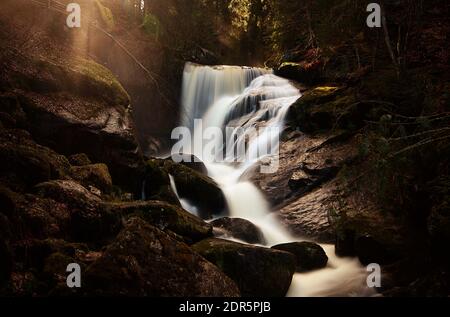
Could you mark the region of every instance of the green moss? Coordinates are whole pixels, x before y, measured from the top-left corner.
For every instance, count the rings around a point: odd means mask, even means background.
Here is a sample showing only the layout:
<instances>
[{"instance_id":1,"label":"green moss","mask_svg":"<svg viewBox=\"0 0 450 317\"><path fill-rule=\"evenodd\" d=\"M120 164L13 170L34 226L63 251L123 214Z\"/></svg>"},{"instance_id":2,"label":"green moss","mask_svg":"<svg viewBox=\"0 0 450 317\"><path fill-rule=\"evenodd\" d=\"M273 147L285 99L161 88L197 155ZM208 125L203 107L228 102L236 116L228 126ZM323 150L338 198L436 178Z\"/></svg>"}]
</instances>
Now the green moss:
<instances>
[{"instance_id":1,"label":"green moss","mask_svg":"<svg viewBox=\"0 0 450 317\"><path fill-rule=\"evenodd\" d=\"M103 4L101 0L95 0L95 4L101 19L102 24L106 27L108 31L110 31L114 29L115 25L114 17L110 9Z\"/></svg>"},{"instance_id":2,"label":"green moss","mask_svg":"<svg viewBox=\"0 0 450 317\"><path fill-rule=\"evenodd\" d=\"M112 211L117 210L123 215L128 217L133 216L137 216L143 219L147 222L157 227L162 230L169 230L177 234L188 238L193 241L198 241L212 236L212 226L200 219L194 216L178 206L172 205L168 203L160 201L149 201L145 202L137 202L117 204L112 204L108 206Z\"/></svg>"},{"instance_id":3,"label":"green moss","mask_svg":"<svg viewBox=\"0 0 450 317\"><path fill-rule=\"evenodd\" d=\"M79 58L74 61L71 70L77 72L91 80L94 85L101 89L100 92L104 89L106 93L111 94L110 97L118 104L126 106L129 104L130 97L126 91L120 83L112 73L105 67L97 63L92 60L88 60Z\"/></svg>"},{"instance_id":4,"label":"green moss","mask_svg":"<svg viewBox=\"0 0 450 317\"><path fill-rule=\"evenodd\" d=\"M142 26L144 30L147 34L156 38L156 40L159 36L161 32L161 25L159 19L155 16L151 14L147 14L144 19L143 25Z\"/></svg>"},{"instance_id":5,"label":"green moss","mask_svg":"<svg viewBox=\"0 0 450 317\"><path fill-rule=\"evenodd\" d=\"M32 76L28 74L21 78L21 86L25 86L28 89L35 90L42 86L42 81L45 81L45 91L65 92L76 93L83 96L90 96L99 98L105 103L127 107L130 103L130 97L124 88L110 70L90 59L77 57L69 59L63 63L43 58L35 59L31 61L36 69L36 74ZM99 109L92 109L93 113ZM104 106L100 105L100 109Z\"/></svg>"},{"instance_id":6,"label":"green moss","mask_svg":"<svg viewBox=\"0 0 450 317\"><path fill-rule=\"evenodd\" d=\"M89 188L89 186L93 186L105 192L111 192L112 188L112 180L107 165L99 163L100 164L94 164L82 166L75 166L71 167L70 171L73 178L78 181L87 188Z\"/></svg>"}]
</instances>

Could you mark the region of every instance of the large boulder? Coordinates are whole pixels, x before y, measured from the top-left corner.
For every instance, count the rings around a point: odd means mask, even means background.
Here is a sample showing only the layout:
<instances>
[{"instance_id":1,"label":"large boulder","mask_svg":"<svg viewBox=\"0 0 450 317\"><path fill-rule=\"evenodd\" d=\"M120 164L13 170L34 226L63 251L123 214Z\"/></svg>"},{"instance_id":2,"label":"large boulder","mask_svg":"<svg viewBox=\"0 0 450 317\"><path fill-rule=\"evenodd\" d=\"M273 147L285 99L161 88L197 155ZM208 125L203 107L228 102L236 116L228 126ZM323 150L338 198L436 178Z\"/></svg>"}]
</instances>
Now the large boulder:
<instances>
[{"instance_id":1,"label":"large boulder","mask_svg":"<svg viewBox=\"0 0 450 317\"><path fill-rule=\"evenodd\" d=\"M294 62L285 62L280 65L275 71L276 75L303 83L309 85L318 83L321 79L322 73L321 75L322 66L321 62L319 60L312 62L302 62L298 63Z\"/></svg>"},{"instance_id":2,"label":"large boulder","mask_svg":"<svg viewBox=\"0 0 450 317\"><path fill-rule=\"evenodd\" d=\"M79 153L75 154L68 156L68 159L72 166L83 166L92 164L92 163L88 156L84 153Z\"/></svg>"},{"instance_id":3,"label":"large boulder","mask_svg":"<svg viewBox=\"0 0 450 317\"><path fill-rule=\"evenodd\" d=\"M25 232L36 238L43 239L52 237L53 238L67 238L70 236L69 231L72 211L66 203L47 198L31 195L27 195L25 199L21 200L18 205L19 212L24 225L25 225Z\"/></svg>"},{"instance_id":4,"label":"large boulder","mask_svg":"<svg viewBox=\"0 0 450 317\"><path fill-rule=\"evenodd\" d=\"M132 217L138 216L146 221L150 224L164 231L171 231L185 238L189 242L195 242L212 236L212 226L181 208L181 207L160 201L135 201L137 202L121 203L108 203L104 206L112 211L111 212L125 216Z\"/></svg>"},{"instance_id":5,"label":"large boulder","mask_svg":"<svg viewBox=\"0 0 450 317\"><path fill-rule=\"evenodd\" d=\"M238 239L245 242L253 244L265 244L266 242L263 232L255 225L249 221L244 219L238 218L234 218L225 217L214 220L210 223L216 230L217 235L223 238L233 238Z\"/></svg>"},{"instance_id":6,"label":"large boulder","mask_svg":"<svg viewBox=\"0 0 450 317\"><path fill-rule=\"evenodd\" d=\"M169 174L173 176L176 188L179 196L187 200L197 207L201 217L205 219L210 218L214 215L222 214L227 208L225 196L214 180L209 177L181 164L177 164L167 160L164 163L165 168Z\"/></svg>"},{"instance_id":7,"label":"large boulder","mask_svg":"<svg viewBox=\"0 0 450 317\"><path fill-rule=\"evenodd\" d=\"M15 88L14 93L18 100L20 106L26 114L27 127L39 143L49 146L60 153L67 155L85 153L96 163L101 161L109 166L112 175L118 184L130 190L137 191L137 181L140 174L143 162L136 139L129 109L130 99L126 92L118 81L109 70L91 60L80 58L69 59L64 63L42 57L35 59L22 56L17 60L13 61L14 65L10 69L14 72L6 72L5 77L11 86Z\"/></svg>"},{"instance_id":8,"label":"large boulder","mask_svg":"<svg viewBox=\"0 0 450 317\"><path fill-rule=\"evenodd\" d=\"M85 242L95 242L100 243L117 233L121 226L119 216L113 212L103 207L99 198L90 192L80 184L73 181L67 181L57 180L38 184L35 189L36 193L43 198L49 198L53 200L66 205L70 212L69 234L73 239Z\"/></svg>"},{"instance_id":9,"label":"large boulder","mask_svg":"<svg viewBox=\"0 0 450 317\"><path fill-rule=\"evenodd\" d=\"M236 282L241 292L242 296L263 297L280 297L285 296L290 286L293 275L295 271L295 256L289 253L272 249L242 244L220 239L212 238L200 242L194 245L193 249L204 257L209 261L218 266L222 271Z\"/></svg>"},{"instance_id":10,"label":"large boulder","mask_svg":"<svg viewBox=\"0 0 450 317\"><path fill-rule=\"evenodd\" d=\"M295 242L291 243L281 244L271 247L274 249L288 252L294 254L296 258L296 272L306 272L322 268L326 266L328 261L328 258L323 248L319 245L315 243L309 242Z\"/></svg>"},{"instance_id":11,"label":"large boulder","mask_svg":"<svg viewBox=\"0 0 450 317\"><path fill-rule=\"evenodd\" d=\"M168 192L173 193L168 186L171 186L169 176L173 177L175 188L179 197L188 201L198 208L200 216L204 219L210 218L214 215L223 213L226 209L226 202L224 194L215 182L211 178L196 171L182 164L175 163L170 159L152 159L147 162L146 169L146 174L144 192L147 199L158 199L158 196L166 197Z\"/></svg>"},{"instance_id":12,"label":"large boulder","mask_svg":"<svg viewBox=\"0 0 450 317\"><path fill-rule=\"evenodd\" d=\"M150 225L140 218L130 218L121 233L117 236L116 240L107 247L102 256L89 266L84 276L84 292L88 295L109 296L113 295L132 296L176 296L180 297L193 296L218 296L222 297L239 296L239 291L234 282L213 265L205 260L184 244L173 239L162 231Z\"/></svg>"},{"instance_id":13,"label":"large boulder","mask_svg":"<svg viewBox=\"0 0 450 317\"><path fill-rule=\"evenodd\" d=\"M21 191L29 189L38 183L59 178L67 178L68 172L70 165L67 159L63 156L46 147L36 144L29 134L29 133L23 130L13 129L2 129L0 132L0 180L14 190Z\"/></svg>"},{"instance_id":14,"label":"large boulder","mask_svg":"<svg viewBox=\"0 0 450 317\"><path fill-rule=\"evenodd\" d=\"M354 91L340 87L330 86L319 86L307 91L290 107L287 118L290 125L306 133L314 133L320 131L327 131L338 128L341 129L355 130L363 125L365 119L374 119L369 116L373 105L361 102L357 102Z\"/></svg>"},{"instance_id":15,"label":"large boulder","mask_svg":"<svg viewBox=\"0 0 450 317\"><path fill-rule=\"evenodd\" d=\"M102 192L107 193L111 192L113 184L108 168L105 164L99 163L100 164L95 164L80 166L74 166L70 168L70 173L73 179L81 183L84 187L88 188L92 187L100 189Z\"/></svg>"}]
</instances>

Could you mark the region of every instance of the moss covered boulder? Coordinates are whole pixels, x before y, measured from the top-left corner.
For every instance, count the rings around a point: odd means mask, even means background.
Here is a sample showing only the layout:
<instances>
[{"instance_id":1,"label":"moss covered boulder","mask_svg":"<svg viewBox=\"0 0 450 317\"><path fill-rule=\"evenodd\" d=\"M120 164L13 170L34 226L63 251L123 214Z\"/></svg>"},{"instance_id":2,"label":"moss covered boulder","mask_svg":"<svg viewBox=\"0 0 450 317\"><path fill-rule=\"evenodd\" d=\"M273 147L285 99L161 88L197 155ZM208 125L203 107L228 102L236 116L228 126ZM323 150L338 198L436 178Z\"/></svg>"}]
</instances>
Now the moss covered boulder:
<instances>
[{"instance_id":1,"label":"moss covered boulder","mask_svg":"<svg viewBox=\"0 0 450 317\"><path fill-rule=\"evenodd\" d=\"M353 90L335 86L319 86L306 91L291 107L288 114L288 121L291 126L298 128L301 132L310 133L338 128L352 130L360 127L364 124L364 120L370 118L371 110L373 105L358 101Z\"/></svg>"},{"instance_id":2,"label":"moss covered boulder","mask_svg":"<svg viewBox=\"0 0 450 317\"><path fill-rule=\"evenodd\" d=\"M100 243L117 233L121 226L120 220L118 215L109 210L104 208L99 198L90 192L80 184L73 181L52 181L39 184L35 187L35 192L40 196L44 198L49 198L53 200L66 205L70 211L69 235L74 239L84 242Z\"/></svg>"},{"instance_id":3,"label":"moss covered boulder","mask_svg":"<svg viewBox=\"0 0 450 317\"><path fill-rule=\"evenodd\" d=\"M194 245L193 249L215 265L219 267L222 271L236 282L241 292L242 296L279 297L285 296L290 286L293 275L295 271L295 255L282 251L242 244L220 239L212 238L200 242Z\"/></svg>"},{"instance_id":4,"label":"moss covered boulder","mask_svg":"<svg viewBox=\"0 0 450 317\"><path fill-rule=\"evenodd\" d=\"M92 163L88 156L84 153L78 153L76 154L75 154L68 156L68 159L71 165L76 166L84 166L92 164Z\"/></svg>"},{"instance_id":5,"label":"moss covered boulder","mask_svg":"<svg viewBox=\"0 0 450 317\"><path fill-rule=\"evenodd\" d=\"M129 217L139 217L154 226L164 231L170 231L185 238L185 241L190 242L195 242L212 236L212 226L181 208L181 207L160 201L138 201L140 202L116 203L105 204L106 208L110 209L114 213Z\"/></svg>"},{"instance_id":6,"label":"moss covered boulder","mask_svg":"<svg viewBox=\"0 0 450 317\"><path fill-rule=\"evenodd\" d=\"M328 261L328 258L323 248L319 245L315 243L309 242L295 242L291 243L281 244L271 247L274 249L288 252L294 254L296 258L296 272L306 272L322 268L326 266Z\"/></svg>"},{"instance_id":7,"label":"moss covered boulder","mask_svg":"<svg viewBox=\"0 0 450 317\"><path fill-rule=\"evenodd\" d=\"M302 62L298 63L294 62L284 62L275 70L275 74L282 77L300 82L308 85L317 84L321 79L321 65L320 61L315 61L311 62Z\"/></svg>"},{"instance_id":8,"label":"moss covered boulder","mask_svg":"<svg viewBox=\"0 0 450 317\"><path fill-rule=\"evenodd\" d=\"M135 135L130 110L130 98L120 83L108 69L93 61L81 58L75 58L63 60L53 60L45 58L34 58L22 56L14 64L10 72L4 73L9 85L15 89L13 94L17 98L19 107L26 113L26 124L35 139L40 143L48 146L60 153L67 155L86 153L95 164L101 162L107 164L113 177L118 184L125 187L130 191L138 191L138 178L143 161Z\"/></svg>"},{"instance_id":9,"label":"moss covered boulder","mask_svg":"<svg viewBox=\"0 0 450 317\"><path fill-rule=\"evenodd\" d=\"M109 295L136 296L177 296L181 297L204 296L212 297L217 296L224 297L239 296L239 290L234 282L213 265L191 250L186 244L176 241L160 230L139 218L131 218L116 239L106 249L101 257L88 267L83 280L85 294L105 296Z\"/></svg>"},{"instance_id":10,"label":"moss covered boulder","mask_svg":"<svg viewBox=\"0 0 450 317\"><path fill-rule=\"evenodd\" d=\"M179 197L185 199L198 208L200 216L204 219L210 218L214 215L222 214L227 208L226 200L222 191L218 186L211 178L196 171L182 164L175 163L171 160L153 160L151 164L156 164L160 167L162 167L165 172L173 177L176 189Z\"/></svg>"},{"instance_id":11,"label":"moss covered boulder","mask_svg":"<svg viewBox=\"0 0 450 317\"><path fill-rule=\"evenodd\" d=\"M29 189L38 183L53 179L62 178L67 178L68 172L70 165L67 159L63 156L46 147L36 144L27 131L15 129L2 129L0 132L0 180L14 190L21 191Z\"/></svg>"},{"instance_id":12,"label":"moss covered boulder","mask_svg":"<svg viewBox=\"0 0 450 317\"><path fill-rule=\"evenodd\" d=\"M70 168L70 173L73 179L74 179L81 183L85 188L94 187L100 189L103 193L108 193L112 191L112 187L113 185L111 176L108 168L106 164L98 163L100 164L95 164L80 166L74 166Z\"/></svg>"}]
</instances>

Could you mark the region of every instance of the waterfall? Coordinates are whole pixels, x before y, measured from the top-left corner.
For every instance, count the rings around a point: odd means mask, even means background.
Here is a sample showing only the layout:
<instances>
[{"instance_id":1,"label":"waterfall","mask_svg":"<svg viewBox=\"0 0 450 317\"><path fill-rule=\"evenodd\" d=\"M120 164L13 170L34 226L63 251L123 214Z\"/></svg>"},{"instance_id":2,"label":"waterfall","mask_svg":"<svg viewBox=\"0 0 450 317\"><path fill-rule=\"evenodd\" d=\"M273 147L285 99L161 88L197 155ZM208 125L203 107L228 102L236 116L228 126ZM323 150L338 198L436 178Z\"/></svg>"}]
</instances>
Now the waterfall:
<instances>
[{"instance_id":1,"label":"waterfall","mask_svg":"<svg viewBox=\"0 0 450 317\"><path fill-rule=\"evenodd\" d=\"M231 217L237 217L249 220L262 230L269 246L285 242L302 241L300 237L293 237L280 223L275 214L271 212L270 207L264 196L254 184L248 181L241 181L242 174L263 160L277 155L280 135L284 126L285 117L289 108L302 94L287 80L276 76L268 69L231 66L203 66L189 63L185 66L182 91L182 105L185 115L181 120L181 125L189 128L196 139L202 132L194 123L194 119L202 119L202 129L209 127L230 128L231 138L225 140L219 136L213 141L221 146L225 154L225 161L217 161L215 156L198 149L191 153L202 159L208 170L208 175L217 182L226 197ZM320 296L367 295L373 292L366 287L366 272L356 259L339 258L334 255L334 246L323 245L329 259L328 266L323 269L304 274L295 274L287 296ZM245 160L239 160L236 149L246 144ZM270 145L270 150L261 155L258 149ZM254 131L249 135L242 135L237 131L250 131Z\"/></svg>"}]
</instances>

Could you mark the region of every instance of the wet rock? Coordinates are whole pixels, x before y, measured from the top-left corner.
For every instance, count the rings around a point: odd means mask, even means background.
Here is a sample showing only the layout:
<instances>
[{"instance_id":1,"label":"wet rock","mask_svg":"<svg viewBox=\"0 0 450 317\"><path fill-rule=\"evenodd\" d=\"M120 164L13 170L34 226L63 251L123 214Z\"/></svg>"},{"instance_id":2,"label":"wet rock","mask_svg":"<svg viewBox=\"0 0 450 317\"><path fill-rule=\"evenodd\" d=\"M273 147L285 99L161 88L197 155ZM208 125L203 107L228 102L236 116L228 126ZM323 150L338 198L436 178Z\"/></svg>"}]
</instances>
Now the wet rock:
<instances>
[{"instance_id":1,"label":"wet rock","mask_svg":"<svg viewBox=\"0 0 450 317\"><path fill-rule=\"evenodd\" d=\"M169 175L164 166L161 160L153 159L147 161L143 178L142 195L144 200L153 200L166 201L176 205L180 205L178 198L172 190Z\"/></svg>"},{"instance_id":2,"label":"wet rock","mask_svg":"<svg viewBox=\"0 0 450 317\"><path fill-rule=\"evenodd\" d=\"M200 214L203 219L211 218L213 215L222 214L227 208L225 197L222 191L214 181L210 177L201 174L183 165L165 161L165 167L170 175L174 177L176 188L180 197L186 199L198 208Z\"/></svg>"},{"instance_id":3,"label":"wet rock","mask_svg":"<svg viewBox=\"0 0 450 317\"><path fill-rule=\"evenodd\" d=\"M68 159L72 166L83 166L92 164L92 163L87 155L83 153L77 153L79 154L74 154L69 156Z\"/></svg>"},{"instance_id":4,"label":"wet rock","mask_svg":"<svg viewBox=\"0 0 450 317\"><path fill-rule=\"evenodd\" d=\"M109 295L136 296L177 296L181 297L190 296L218 296L222 297L239 296L239 292L234 282L213 265L205 260L184 244L173 239L160 230L150 225L140 218L131 218L127 223L125 227L113 243L108 246L102 256L89 266L84 276L84 290L87 295L105 296Z\"/></svg>"},{"instance_id":5,"label":"wet rock","mask_svg":"<svg viewBox=\"0 0 450 317\"><path fill-rule=\"evenodd\" d=\"M206 167L204 163L196 156L191 154L180 154L178 155L181 160L183 160L179 163L190 168L202 174L207 175L208 172Z\"/></svg>"},{"instance_id":6,"label":"wet rock","mask_svg":"<svg viewBox=\"0 0 450 317\"><path fill-rule=\"evenodd\" d=\"M288 252L294 254L296 258L296 272L306 272L322 268L326 266L328 261L328 258L325 252L321 246L315 243L309 242L295 242L293 243L289 243L277 245L272 247L274 249Z\"/></svg>"},{"instance_id":7,"label":"wet rock","mask_svg":"<svg viewBox=\"0 0 450 317\"><path fill-rule=\"evenodd\" d=\"M102 192L107 193L111 192L113 184L108 168L105 164L91 164L93 165L76 166L70 167L70 173L73 179L81 183L84 187L88 188L92 186L101 190Z\"/></svg>"},{"instance_id":8,"label":"wet rock","mask_svg":"<svg viewBox=\"0 0 450 317\"><path fill-rule=\"evenodd\" d=\"M212 236L212 226L181 208L181 207L169 204L170 203L159 201L141 201L138 202L106 204L105 206L114 213L130 217L134 217L138 216L159 229L165 231L169 230L183 237L192 243Z\"/></svg>"},{"instance_id":9,"label":"wet rock","mask_svg":"<svg viewBox=\"0 0 450 317\"><path fill-rule=\"evenodd\" d=\"M242 296L255 296L280 297L285 296L289 288L295 269L295 258L292 254L282 251L237 243L220 239L211 238L200 242L194 245L193 249L204 257L209 261L218 266L222 271L236 282L241 292Z\"/></svg>"},{"instance_id":10,"label":"wet rock","mask_svg":"<svg viewBox=\"0 0 450 317\"><path fill-rule=\"evenodd\" d=\"M174 194L170 187L169 174L173 177L179 197L187 200L198 208L200 216L204 219L210 218L215 214L221 214L226 208L226 200L221 190L215 182L209 177L181 164L175 163L170 159L165 160L159 159L152 159L147 162L146 169L145 183L144 190L146 199L156 200L179 201L176 197L169 200L165 198Z\"/></svg>"},{"instance_id":11,"label":"wet rock","mask_svg":"<svg viewBox=\"0 0 450 317\"><path fill-rule=\"evenodd\" d=\"M248 243L255 244L265 244L266 242L264 235L260 229L255 225L249 221L244 219L236 218L223 217L215 220L210 223L215 228L220 229L220 234L222 238L231 237Z\"/></svg>"}]
</instances>

